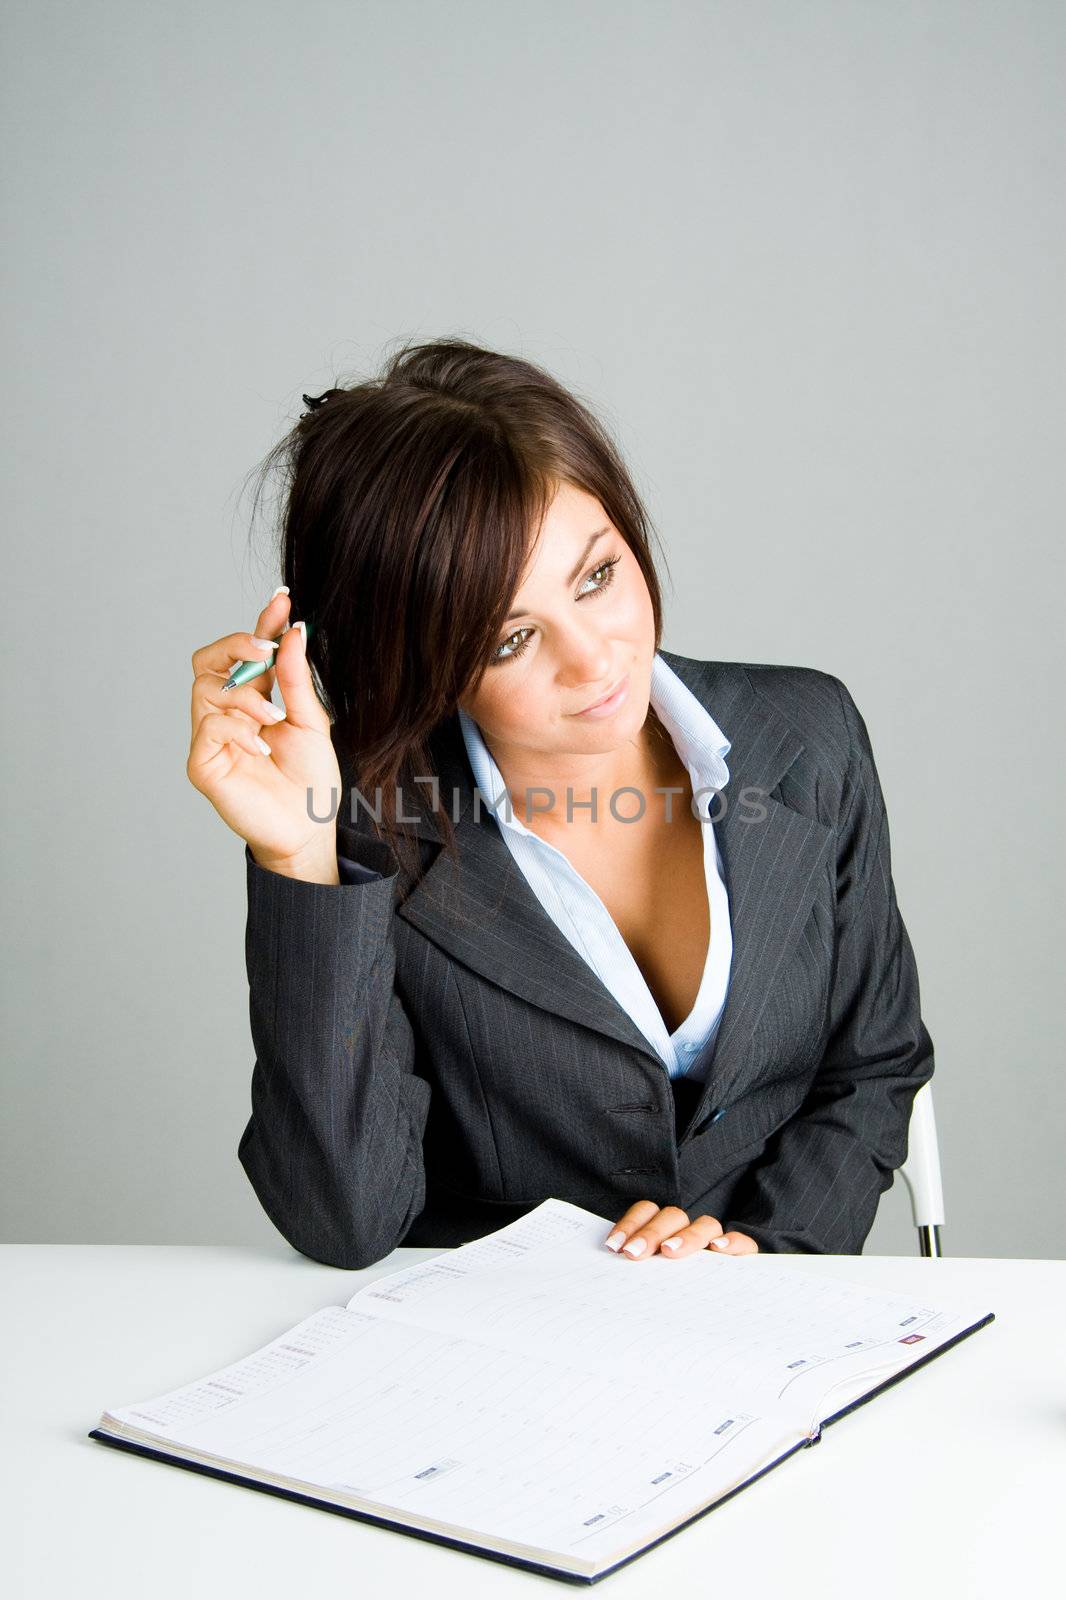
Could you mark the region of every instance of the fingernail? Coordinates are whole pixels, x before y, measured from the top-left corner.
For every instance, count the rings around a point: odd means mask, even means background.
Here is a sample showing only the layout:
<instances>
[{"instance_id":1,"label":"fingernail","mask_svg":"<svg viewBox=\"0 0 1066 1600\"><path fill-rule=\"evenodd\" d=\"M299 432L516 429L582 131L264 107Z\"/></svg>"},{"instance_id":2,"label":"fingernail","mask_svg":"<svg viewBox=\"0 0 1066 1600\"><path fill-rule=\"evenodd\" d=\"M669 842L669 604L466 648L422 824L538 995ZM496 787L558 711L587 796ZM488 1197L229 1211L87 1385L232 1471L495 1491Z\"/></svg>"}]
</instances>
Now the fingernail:
<instances>
[{"instance_id":1,"label":"fingernail","mask_svg":"<svg viewBox=\"0 0 1066 1600\"><path fill-rule=\"evenodd\" d=\"M713 1247L719 1250L728 1249L729 1245L729 1240L724 1235L712 1241Z\"/></svg>"},{"instance_id":2,"label":"fingernail","mask_svg":"<svg viewBox=\"0 0 1066 1600\"><path fill-rule=\"evenodd\" d=\"M265 650L272 650L277 648L278 643L277 641L261 639L253 635L253 643L259 648Z\"/></svg>"},{"instance_id":3,"label":"fingernail","mask_svg":"<svg viewBox=\"0 0 1066 1600\"><path fill-rule=\"evenodd\" d=\"M289 586L281 585L274 590L267 603L269 604L279 593L289 594Z\"/></svg>"},{"instance_id":4,"label":"fingernail","mask_svg":"<svg viewBox=\"0 0 1066 1600\"><path fill-rule=\"evenodd\" d=\"M261 752L266 755L271 755L271 748L267 742L257 735L256 738L256 742Z\"/></svg>"},{"instance_id":5,"label":"fingernail","mask_svg":"<svg viewBox=\"0 0 1066 1600\"><path fill-rule=\"evenodd\" d=\"M634 1258L638 1257L646 1250L646 1240L642 1238L637 1238L629 1242L623 1247L623 1251Z\"/></svg>"},{"instance_id":6,"label":"fingernail","mask_svg":"<svg viewBox=\"0 0 1066 1600\"><path fill-rule=\"evenodd\" d=\"M306 653L306 625L304 621L300 621L294 624L294 628L299 630L302 647Z\"/></svg>"},{"instance_id":7,"label":"fingernail","mask_svg":"<svg viewBox=\"0 0 1066 1600\"><path fill-rule=\"evenodd\" d=\"M607 1248L617 1252L625 1237L624 1233L619 1230L611 1234L605 1242Z\"/></svg>"},{"instance_id":8,"label":"fingernail","mask_svg":"<svg viewBox=\"0 0 1066 1600\"><path fill-rule=\"evenodd\" d=\"M681 1247L682 1241L676 1238L664 1240L660 1248L672 1252L676 1251Z\"/></svg>"},{"instance_id":9,"label":"fingernail","mask_svg":"<svg viewBox=\"0 0 1066 1600\"><path fill-rule=\"evenodd\" d=\"M267 700L264 709L267 715L277 721L283 720L286 716L286 710Z\"/></svg>"}]
</instances>

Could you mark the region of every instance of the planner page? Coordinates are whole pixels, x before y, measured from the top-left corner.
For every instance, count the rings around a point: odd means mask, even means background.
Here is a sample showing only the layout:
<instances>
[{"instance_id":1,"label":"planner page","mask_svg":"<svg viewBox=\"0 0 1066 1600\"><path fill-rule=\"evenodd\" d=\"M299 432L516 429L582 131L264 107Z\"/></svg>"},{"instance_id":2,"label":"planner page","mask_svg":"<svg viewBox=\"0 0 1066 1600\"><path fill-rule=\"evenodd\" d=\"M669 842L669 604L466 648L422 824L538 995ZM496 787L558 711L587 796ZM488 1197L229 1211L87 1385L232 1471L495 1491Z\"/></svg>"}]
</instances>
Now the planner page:
<instances>
[{"instance_id":1,"label":"planner page","mask_svg":"<svg viewBox=\"0 0 1066 1600\"><path fill-rule=\"evenodd\" d=\"M100 1428L172 1449L189 1458L354 1507L588 1575L675 1526L802 1444L791 1426L657 1380L655 1372L630 1374L629 1381L557 1358L548 1347L535 1356L507 1352L479 1339L440 1333L355 1310L328 1306L250 1357L170 1394L104 1414Z\"/></svg>"},{"instance_id":2,"label":"planner page","mask_svg":"<svg viewBox=\"0 0 1066 1600\"><path fill-rule=\"evenodd\" d=\"M653 1373L664 1386L741 1403L751 1412L789 1414L805 1432L863 1389L861 1380L901 1370L989 1316L988 1308L956 1305L947 1308L792 1268L783 1273L772 1256L728 1257L706 1250L676 1261L660 1254L635 1262L604 1248L610 1221L554 1198L502 1230L432 1260L371 1281L350 1299L349 1308L455 1335L469 1331L514 1354L534 1356L548 1348L574 1365L631 1383L635 1374ZM834 1399L824 1414L818 1408L823 1395Z\"/></svg>"}]
</instances>

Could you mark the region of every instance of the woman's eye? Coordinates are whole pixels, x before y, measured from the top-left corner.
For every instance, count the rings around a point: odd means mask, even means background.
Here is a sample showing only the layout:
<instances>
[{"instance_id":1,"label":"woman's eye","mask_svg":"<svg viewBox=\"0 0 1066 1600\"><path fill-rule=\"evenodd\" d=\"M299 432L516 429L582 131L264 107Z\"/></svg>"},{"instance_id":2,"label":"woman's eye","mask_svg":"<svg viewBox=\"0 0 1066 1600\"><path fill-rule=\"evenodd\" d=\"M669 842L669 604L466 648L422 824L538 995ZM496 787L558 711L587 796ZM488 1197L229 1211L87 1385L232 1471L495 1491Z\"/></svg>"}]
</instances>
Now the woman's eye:
<instances>
[{"instance_id":1,"label":"woman's eye","mask_svg":"<svg viewBox=\"0 0 1066 1600\"><path fill-rule=\"evenodd\" d=\"M520 629L501 642L493 659L493 664L515 659L521 655L527 647L532 633L532 629ZM613 580L613 569L622 557L616 556L602 562L583 580L587 583L601 573L605 574L595 588L577 596L579 600L595 596L607 589ZM501 654L511 642L522 634L526 636L519 645L506 653Z\"/></svg>"},{"instance_id":2,"label":"woman's eye","mask_svg":"<svg viewBox=\"0 0 1066 1600\"><path fill-rule=\"evenodd\" d=\"M594 594L601 592L608 587L613 579L613 569L621 558L617 556L604 561L590 573L586 582L592 579L600 572L605 572L605 576L595 589L588 592ZM586 596L579 596L580 599Z\"/></svg>"},{"instance_id":3,"label":"woman's eye","mask_svg":"<svg viewBox=\"0 0 1066 1600\"><path fill-rule=\"evenodd\" d=\"M529 639L528 637L530 630L518 630L501 643L493 660L499 662L514 659L521 655L528 645ZM523 639L521 644L506 654L500 654L512 640L518 638L521 633L525 633L527 637Z\"/></svg>"}]
</instances>

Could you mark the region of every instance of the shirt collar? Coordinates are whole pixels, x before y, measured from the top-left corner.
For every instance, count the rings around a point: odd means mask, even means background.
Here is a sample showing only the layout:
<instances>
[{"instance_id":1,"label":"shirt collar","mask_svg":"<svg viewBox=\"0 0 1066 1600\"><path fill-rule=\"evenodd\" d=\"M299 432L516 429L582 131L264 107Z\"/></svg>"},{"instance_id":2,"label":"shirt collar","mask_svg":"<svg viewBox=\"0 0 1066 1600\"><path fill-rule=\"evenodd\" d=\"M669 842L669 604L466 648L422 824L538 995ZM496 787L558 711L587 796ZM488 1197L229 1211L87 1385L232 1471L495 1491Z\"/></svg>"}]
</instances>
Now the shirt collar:
<instances>
[{"instance_id":1,"label":"shirt collar","mask_svg":"<svg viewBox=\"0 0 1066 1600\"><path fill-rule=\"evenodd\" d=\"M732 744L697 698L657 651L653 659L649 695L650 703L671 736L678 754L687 767L700 814L707 817L715 799L713 791L724 789L730 778L724 758ZM515 815L502 774L476 723L460 706L458 712L463 738L476 786L501 827L535 838L539 838Z\"/></svg>"}]
</instances>

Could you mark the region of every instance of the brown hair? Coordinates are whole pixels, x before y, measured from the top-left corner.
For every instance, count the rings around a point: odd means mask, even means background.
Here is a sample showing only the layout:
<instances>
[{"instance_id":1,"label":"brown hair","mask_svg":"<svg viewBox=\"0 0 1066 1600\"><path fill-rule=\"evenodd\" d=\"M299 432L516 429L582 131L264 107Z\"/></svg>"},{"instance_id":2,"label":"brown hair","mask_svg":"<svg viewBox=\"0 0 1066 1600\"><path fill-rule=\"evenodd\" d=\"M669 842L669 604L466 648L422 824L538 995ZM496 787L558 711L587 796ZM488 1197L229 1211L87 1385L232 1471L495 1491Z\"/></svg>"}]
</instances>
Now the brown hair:
<instances>
[{"instance_id":1,"label":"brown hair","mask_svg":"<svg viewBox=\"0 0 1066 1600\"><path fill-rule=\"evenodd\" d=\"M425 786L408 787L411 777L434 774L428 737L479 684L495 649L539 528L560 483L568 483L597 498L638 561L652 598L657 650L662 632L661 592L649 544L649 520L616 446L590 409L543 369L524 359L494 352L457 338L405 346L389 359L379 377L326 390L270 452L261 466L260 485L279 466L284 476L279 563L292 600L290 616L314 622L307 653L328 715L342 776L373 804L380 791L384 835L399 857L411 839L397 818L397 785L402 806L418 808ZM456 849L447 802L439 807L446 849Z\"/></svg>"}]
</instances>

